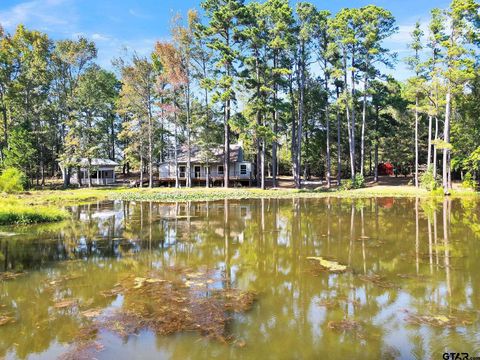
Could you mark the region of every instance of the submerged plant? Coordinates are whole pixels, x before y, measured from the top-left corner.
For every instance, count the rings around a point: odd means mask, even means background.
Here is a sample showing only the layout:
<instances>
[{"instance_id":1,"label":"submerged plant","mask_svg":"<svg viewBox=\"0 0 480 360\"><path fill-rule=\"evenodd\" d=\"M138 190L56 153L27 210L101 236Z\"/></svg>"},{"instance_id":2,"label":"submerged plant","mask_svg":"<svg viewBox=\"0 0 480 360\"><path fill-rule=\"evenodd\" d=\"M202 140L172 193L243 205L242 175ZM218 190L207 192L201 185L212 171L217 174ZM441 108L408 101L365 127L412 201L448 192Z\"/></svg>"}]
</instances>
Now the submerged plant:
<instances>
[{"instance_id":1,"label":"submerged plant","mask_svg":"<svg viewBox=\"0 0 480 360\"><path fill-rule=\"evenodd\" d=\"M335 261L328 260L321 257L307 257L307 260L312 260L316 262L320 265L320 267L330 272L344 272L347 270L347 266L341 264Z\"/></svg>"},{"instance_id":2,"label":"submerged plant","mask_svg":"<svg viewBox=\"0 0 480 360\"><path fill-rule=\"evenodd\" d=\"M123 305L116 312L105 314L101 309L95 308L84 310L78 313L92 322L81 330L81 334L89 336L79 336L80 340L72 345L73 349L62 357L66 359L79 357L77 350L81 349L87 359L100 345L97 337L92 335L96 334L101 330L108 330L123 337L135 334L142 330L150 330L159 335L169 335L177 333L194 331L204 336L242 348L246 343L240 339L234 339L230 333L228 324L232 321L233 314L248 311L252 306L256 298L256 293L229 287L222 287L225 280L214 271L200 270L194 271L188 268L168 268L161 271L148 272L143 276L128 276L110 290L101 292L104 297L111 297L121 294L123 298ZM54 304L56 309L75 307L77 303L74 299L64 299Z\"/></svg>"}]
</instances>

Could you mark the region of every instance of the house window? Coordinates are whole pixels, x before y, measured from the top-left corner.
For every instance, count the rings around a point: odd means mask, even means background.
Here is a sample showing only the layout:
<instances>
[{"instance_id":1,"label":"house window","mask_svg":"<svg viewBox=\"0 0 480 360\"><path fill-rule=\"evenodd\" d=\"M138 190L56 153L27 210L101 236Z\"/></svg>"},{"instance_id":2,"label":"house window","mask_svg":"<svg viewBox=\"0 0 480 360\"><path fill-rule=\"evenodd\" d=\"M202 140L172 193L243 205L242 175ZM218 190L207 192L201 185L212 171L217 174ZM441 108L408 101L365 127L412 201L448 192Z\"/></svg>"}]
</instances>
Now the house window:
<instances>
[{"instance_id":1,"label":"house window","mask_svg":"<svg viewBox=\"0 0 480 360\"><path fill-rule=\"evenodd\" d=\"M246 175L247 173L247 165L245 164L241 164L240 167L240 174L242 175Z\"/></svg>"},{"instance_id":2,"label":"house window","mask_svg":"<svg viewBox=\"0 0 480 360\"><path fill-rule=\"evenodd\" d=\"M179 166L179 177L183 178L185 177L186 167L184 166Z\"/></svg>"},{"instance_id":3,"label":"house window","mask_svg":"<svg viewBox=\"0 0 480 360\"><path fill-rule=\"evenodd\" d=\"M219 165L217 169L218 170L218 174L220 175L223 175L224 173L224 167L223 165Z\"/></svg>"}]
</instances>

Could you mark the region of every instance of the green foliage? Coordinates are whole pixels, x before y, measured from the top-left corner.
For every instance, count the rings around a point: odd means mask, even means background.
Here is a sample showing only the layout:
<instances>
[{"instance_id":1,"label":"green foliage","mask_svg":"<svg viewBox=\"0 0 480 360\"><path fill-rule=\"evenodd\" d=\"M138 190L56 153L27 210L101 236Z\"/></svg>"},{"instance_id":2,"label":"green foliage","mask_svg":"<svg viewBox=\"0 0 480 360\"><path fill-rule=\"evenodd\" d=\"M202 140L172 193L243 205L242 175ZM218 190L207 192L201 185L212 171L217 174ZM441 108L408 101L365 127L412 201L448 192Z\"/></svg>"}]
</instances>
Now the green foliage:
<instances>
[{"instance_id":1,"label":"green foliage","mask_svg":"<svg viewBox=\"0 0 480 360\"><path fill-rule=\"evenodd\" d=\"M5 150L5 155L4 166L7 168L14 167L22 169L26 174L33 165L35 158L35 151L33 145L31 141L31 137L28 131L20 127L17 127L12 130L9 135L9 148Z\"/></svg>"},{"instance_id":2,"label":"green foliage","mask_svg":"<svg viewBox=\"0 0 480 360\"><path fill-rule=\"evenodd\" d=\"M425 189L429 191L434 191L440 185L433 172L433 168L431 165L420 177L420 186Z\"/></svg>"},{"instance_id":3,"label":"green foliage","mask_svg":"<svg viewBox=\"0 0 480 360\"><path fill-rule=\"evenodd\" d=\"M23 225L38 223L58 221L68 218L68 213L62 210L48 207L34 207L27 205L13 204L15 205L2 205L0 208L0 225L10 225L14 224Z\"/></svg>"},{"instance_id":4,"label":"green foliage","mask_svg":"<svg viewBox=\"0 0 480 360\"><path fill-rule=\"evenodd\" d=\"M27 181L25 173L18 169L13 167L9 167L4 170L0 176L0 191L8 193L13 193L22 191L25 189Z\"/></svg>"},{"instance_id":5,"label":"green foliage","mask_svg":"<svg viewBox=\"0 0 480 360\"><path fill-rule=\"evenodd\" d=\"M355 179L354 177L353 185L355 189L357 189L365 187L365 180L363 175L361 174L356 174Z\"/></svg>"},{"instance_id":6,"label":"green foliage","mask_svg":"<svg viewBox=\"0 0 480 360\"><path fill-rule=\"evenodd\" d=\"M365 187L365 180L363 175L359 174L357 174L353 180L351 179L344 180L342 183L341 190L348 190L359 189Z\"/></svg>"},{"instance_id":7,"label":"green foliage","mask_svg":"<svg viewBox=\"0 0 480 360\"><path fill-rule=\"evenodd\" d=\"M474 180L472 175L470 172L466 174L463 180L462 185L463 188L476 190L478 186L478 184L476 180Z\"/></svg>"}]
</instances>

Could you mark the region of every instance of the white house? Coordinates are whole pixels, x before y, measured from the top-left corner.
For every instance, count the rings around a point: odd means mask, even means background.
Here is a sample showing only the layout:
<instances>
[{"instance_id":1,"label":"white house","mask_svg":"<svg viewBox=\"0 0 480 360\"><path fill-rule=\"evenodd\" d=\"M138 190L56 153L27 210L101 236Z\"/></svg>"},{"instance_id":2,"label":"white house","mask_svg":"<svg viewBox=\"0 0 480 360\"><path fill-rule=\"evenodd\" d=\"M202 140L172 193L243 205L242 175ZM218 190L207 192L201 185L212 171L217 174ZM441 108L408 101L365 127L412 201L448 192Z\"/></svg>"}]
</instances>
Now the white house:
<instances>
[{"instance_id":1,"label":"white house","mask_svg":"<svg viewBox=\"0 0 480 360\"><path fill-rule=\"evenodd\" d=\"M205 183L207 174L207 165L208 167L208 174L210 181L221 183L224 179L224 156L223 147L218 147L210 151L210 158L207 159L207 154L203 153L198 146L192 146L190 152L190 160L191 164L190 175L193 183ZM229 180L234 182L251 184L255 179L254 164L244 160L242 144L230 144ZM184 182L187 177L187 146L182 146L177 152L177 157L178 169L176 169L175 164L174 152L172 151L167 160L159 165L159 179L161 183L169 183L174 182L177 170L180 181Z\"/></svg>"},{"instance_id":2,"label":"white house","mask_svg":"<svg viewBox=\"0 0 480 360\"><path fill-rule=\"evenodd\" d=\"M90 176L92 180L92 184L97 185L105 185L114 184L116 180L115 175L115 169L119 164L112 160L108 159L98 158L94 158L90 160L90 165L88 159L83 158L78 162L79 166L72 168L72 174L70 180L72 184L79 184L79 177L83 186L88 184L88 169L90 166Z\"/></svg>"}]
</instances>

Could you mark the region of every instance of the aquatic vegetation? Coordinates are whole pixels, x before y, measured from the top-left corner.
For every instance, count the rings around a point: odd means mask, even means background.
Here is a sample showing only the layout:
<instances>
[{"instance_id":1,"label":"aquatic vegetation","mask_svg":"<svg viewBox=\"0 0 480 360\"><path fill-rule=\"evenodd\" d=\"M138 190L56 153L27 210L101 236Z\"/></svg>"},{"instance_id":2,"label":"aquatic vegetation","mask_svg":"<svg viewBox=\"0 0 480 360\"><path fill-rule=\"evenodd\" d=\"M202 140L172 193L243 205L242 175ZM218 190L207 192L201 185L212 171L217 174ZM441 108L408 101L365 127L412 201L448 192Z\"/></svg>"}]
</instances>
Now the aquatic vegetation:
<instances>
[{"instance_id":1,"label":"aquatic vegetation","mask_svg":"<svg viewBox=\"0 0 480 360\"><path fill-rule=\"evenodd\" d=\"M320 265L320 267L330 272L338 273L340 272L344 272L347 270L347 266L340 264L336 261L334 261L328 260L322 257L307 257L307 260L312 260L316 262Z\"/></svg>"},{"instance_id":2,"label":"aquatic vegetation","mask_svg":"<svg viewBox=\"0 0 480 360\"><path fill-rule=\"evenodd\" d=\"M177 268L176 273L164 275L157 273L151 273L144 277L129 277L121 282L124 303L120 311L103 321L103 326L121 335L133 334L142 329L150 329L158 334L165 335L186 331L199 331L203 336L211 337L224 342L231 340L226 331L226 326L230 319L230 312L245 312L252 306L255 299L255 293L232 288L219 288L214 285L222 279L215 279L213 272L203 271L192 272L188 269L183 269L179 274Z\"/></svg>"},{"instance_id":3,"label":"aquatic vegetation","mask_svg":"<svg viewBox=\"0 0 480 360\"><path fill-rule=\"evenodd\" d=\"M360 275L357 277L363 281L371 283L379 287L384 288L400 288L400 287L392 282L387 280L384 276L377 274L371 274L367 275Z\"/></svg>"},{"instance_id":4,"label":"aquatic vegetation","mask_svg":"<svg viewBox=\"0 0 480 360\"><path fill-rule=\"evenodd\" d=\"M453 327L471 325L473 322L472 318L464 314L459 314L455 315L451 314L446 315L441 313L437 314L429 314L425 315L411 313L407 310L404 311L408 314L407 315L406 321L412 324L419 325L427 325L435 327Z\"/></svg>"},{"instance_id":5,"label":"aquatic vegetation","mask_svg":"<svg viewBox=\"0 0 480 360\"><path fill-rule=\"evenodd\" d=\"M2 326L11 323L15 322L15 321L14 317L10 316L7 314L1 314L0 312L0 326Z\"/></svg>"},{"instance_id":6,"label":"aquatic vegetation","mask_svg":"<svg viewBox=\"0 0 480 360\"><path fill-rule=\"evenodd\" d=\"M78 313L93 322L82 329L78 340L73 344L73 348L87 354L98 348L99 343L96 335L101 329L110 331L124 337L137 333L142 330L150 330L159 335L169 335L180 332L193 331L197 332L204 336L239 347L246 346L243 339L235 339L229 334L228 325L234 313L242 313L247 311L252 307L257 295L251 291L244 291L239 289L219 286L223 280L215 271L200 270L194 271L188 268L169 268L160 272L150 272L142 276L128 276L110 290L101 292L102 296L109 297L123 294L123 306L112 313L104 314L100 308L94 308L81 311ZM74 307L79 303L76 299L64 299L55 303L54 307L59 309ZM75 351L71 350L64 358L69 358Z\"/></svg>"},{"instance_id":7,"label":"aquatic vegetation","mask_svg":"<svg viewBox=\"0 0 480 360\"><path fill-rule=\"evenodd\" d=\"M24 272L0 272L0 281L14 280L15 279L20 276L24 274Z\"/></svg>"},{"instance_id":8,"label":"aquatic vegetation","mask_svg":"<svg viewBox=\"0 0 480 360\"><path fill-rule=\"evenodd\" d=\"M337 321L329 321L327 325L329 329L331 329L337 331L342 331L342 332L346 331L350 331L357 330L361 329L361 326L359 322L354 320L344 319L343 320Z\"/></svg>"},{"instance_id":9,"label":"aquatic vegetation","mask_svg":"<svg viewBox=\"0 0 480 360\"><path fill-rule=\"evenodd\" d=\"M54 308L60 309L63 308L69 308L77 305L78 304L78 300L76 299L64 299L59 301L54 304Z\"/></svg>"}]
</instances>

